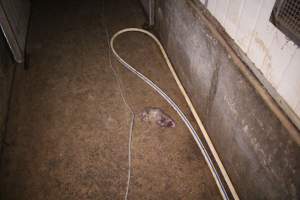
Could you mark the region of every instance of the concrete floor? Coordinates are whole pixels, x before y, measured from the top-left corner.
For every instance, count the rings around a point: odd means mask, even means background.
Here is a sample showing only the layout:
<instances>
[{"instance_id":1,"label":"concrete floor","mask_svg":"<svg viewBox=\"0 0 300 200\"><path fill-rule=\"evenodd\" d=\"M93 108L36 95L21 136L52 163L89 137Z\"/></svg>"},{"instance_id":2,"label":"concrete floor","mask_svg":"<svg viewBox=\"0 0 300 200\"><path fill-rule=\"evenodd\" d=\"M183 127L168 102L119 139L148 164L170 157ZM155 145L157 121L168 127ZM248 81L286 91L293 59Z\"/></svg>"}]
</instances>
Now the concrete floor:
<instances>
[{"instance_id":1,"label":"concrete floor","mask_svg":"<svg viewBox=\"0 0 300 200\"><path fill-rule=\"evenodd\" d=\"M5 149L2 157L0 183L0 199L34 200L39 199L123 199L126 189L128 136L130 113L123 104L117 84L109 65L107 44L103 24L103 2L98 0L75 1L71 0L51 0L47 1L33 1L32 20L29 40L30 68L27 72L19 68L16 73L14 90ZM137 116L132 140L132 172L129 199L221 199L220 194L205 162L191 135L175 113L162 99L138 78L124 70L117 61L113 59L113 66L118 69L128 101L132 106ZM139 34L129 34L117 40L117 50L131 63L161 86L183 109L190 117L191 115L157 48L149 38ZM142 10L137 0L106 0L105 5L105 18L110 34L124 27L141 27L145 20ZM139 115L146 106L158 106L175 119L177 125L175 129L162 128L141 121Z\"/></svg>"}]
</instances>

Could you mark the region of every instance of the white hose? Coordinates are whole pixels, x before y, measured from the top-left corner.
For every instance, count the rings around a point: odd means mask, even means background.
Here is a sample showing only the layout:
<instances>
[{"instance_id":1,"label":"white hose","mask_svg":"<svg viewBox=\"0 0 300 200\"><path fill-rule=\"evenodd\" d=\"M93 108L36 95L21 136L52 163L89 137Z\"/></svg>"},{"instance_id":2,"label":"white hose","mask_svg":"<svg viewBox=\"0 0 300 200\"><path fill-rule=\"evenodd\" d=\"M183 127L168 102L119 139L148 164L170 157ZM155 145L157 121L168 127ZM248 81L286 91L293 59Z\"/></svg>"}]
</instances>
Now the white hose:
<instances>
[{"instance_id":1,"label":"white hose","mask_svg":"<svg viewBox=\"0 0 300 200\"><path fill-rule=\"evenodd\" d=\"M117 37L122 34L128 32L140 32L145 34L153 39L159 47L161 52L163 55L166 62L170 69L174 69L173 68L170 61L163 47L158 39L151 33L143 29L135 28L128 28L121 30L114 34L110 41L110 45L113 53L117 59L122 65L140 78L145 82L164 98L178 114L189 130L198 146L200 148L201 152L205 159L213 176L221 194L224 199L228 200L229 198L224 186L218 173L209 155L197 133L189 121L184 114L172 99L160 88L148 78L144 75L138 71L129 64L122 58L119 55L116 51L114 47L114 42Z\"/></svg>"},{"instance_id":2,"label":"white hose","mask_svg":"<svg viewBox=\"0 0 300 200\"><path fill-rule=\"evenodd\" d=\"M111 54L109 49L108 53L109 61L109 65L112 70L114 74L115 79L116 79L119 91L123 102L129 111L131 116L130 122L130 126L128 138L128 170L127 177L126 190L125 194L124 199L127 200L129 191L130 180L131 176L131 150L132 138L132 134L134 126L135 118L135 114L132 108L126 100L125 95L123 92L122 87L122 82L118 75L117 71L113 68L111 58ZM108 45L109 47L109 34L107 29L105 29L106 37L107 37Z\"/></svg>"},{"instance_id":3,"label":"white hose","mask_svg":"<svg viewBox=\"0 0 300 200\"><path fill-rule=\"evenodd\" d=\"M122 88L122 81L119 77L118 73L117 72L114 68L112 64L111 53L109 47L108 50L108 54L109 66L111 69L113 73L116 80L117 84L123 103L130 113L131 117L130 122L130 126L128 138L128 169L127 176L126 189L125 193L124 200L127 200L128 198L129 190L131 175L131 150L132 138L132 134L134 126L135 118L135 114L131 106L127 101L125 97L125 95ZM104 0L102 2L102 22L105 32L105 34L107 42L107 46L110 47L110 45L109 38L110 38L107 26L105 19L105 12L104 8L105 8Z\"/></svg>"}]
</instances>

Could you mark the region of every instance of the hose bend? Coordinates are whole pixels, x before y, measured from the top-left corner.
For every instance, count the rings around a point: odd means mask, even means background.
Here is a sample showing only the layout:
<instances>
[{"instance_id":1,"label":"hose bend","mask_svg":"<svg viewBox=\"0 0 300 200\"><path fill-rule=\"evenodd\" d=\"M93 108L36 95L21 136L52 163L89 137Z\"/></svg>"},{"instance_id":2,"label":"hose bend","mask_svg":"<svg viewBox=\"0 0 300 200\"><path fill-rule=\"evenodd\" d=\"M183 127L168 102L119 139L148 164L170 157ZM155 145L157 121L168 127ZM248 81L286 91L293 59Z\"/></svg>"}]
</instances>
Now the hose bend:
<instances>
[{"instance_id":1,"label":"hose bend","mask_svg":"<svg viewBox=\"0 0 300 200\"><path fill-rule=\"evenodd\" d=\"M201 152L205 159L214 178L220 192L223 198L227 200L229 199L228 195L219 175L215 167L211 158L202 142L197 133L185 115L173 100L158 86L154 83L148 78L133 67L124 60L116 51L114 47L114 42L117 37L127 32L139 32L145 34L153 39L158 46L165 60L171 71L175 73L174 69L162 45L158 39L151 33L143 29L135 28L127 28L119 31L114 34L111 39L110 42L111 49L114 55L121 64L127 69L136 75L145 82L167 101L171 107L175 110L187 127L201 151Z\"/></svg>"}]
</instances>

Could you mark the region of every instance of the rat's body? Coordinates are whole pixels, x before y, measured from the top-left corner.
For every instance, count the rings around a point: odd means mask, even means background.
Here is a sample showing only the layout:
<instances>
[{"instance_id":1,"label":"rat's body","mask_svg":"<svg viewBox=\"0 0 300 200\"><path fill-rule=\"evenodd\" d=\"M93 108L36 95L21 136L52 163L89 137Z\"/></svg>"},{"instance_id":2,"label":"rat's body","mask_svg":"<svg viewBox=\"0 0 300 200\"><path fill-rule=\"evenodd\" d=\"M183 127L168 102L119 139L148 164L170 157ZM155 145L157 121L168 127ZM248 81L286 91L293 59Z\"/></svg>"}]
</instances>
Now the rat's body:
<instances>
[{"instance_id":1,"label":"rat's body","mask_svg":"<svg viewBox=\"0 0 300 200\"><path fill-rule=\"evenodd\" d=\"M150 107L146 107L148 108L145 108L142 114L142 120L145 121L154 122L160 126L163 127L171 128L175 127L175 123L173 119L162 111L160 108Z\"/></svg>"}]
</instances>

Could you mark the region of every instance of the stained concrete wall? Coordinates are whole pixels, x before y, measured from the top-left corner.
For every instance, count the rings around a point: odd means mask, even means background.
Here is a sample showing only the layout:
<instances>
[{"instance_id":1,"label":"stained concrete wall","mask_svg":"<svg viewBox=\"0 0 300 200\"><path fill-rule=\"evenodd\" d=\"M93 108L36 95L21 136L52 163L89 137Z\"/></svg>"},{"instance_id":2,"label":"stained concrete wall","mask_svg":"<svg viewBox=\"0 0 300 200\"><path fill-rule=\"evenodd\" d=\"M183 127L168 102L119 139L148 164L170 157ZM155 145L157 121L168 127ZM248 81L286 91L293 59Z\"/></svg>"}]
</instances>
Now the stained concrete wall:
<instances>
[{"instance_id":1,"label":"stained concrete wall","mask_svg":"<svg viewBox=\"0 0 300 200\"><path fill-rule=\"evenodd\" d=\"M15 65L12 59L11 52L10 54L9 48L3 35L1 31L0 34L0 149L2 149L2 146L5 129L6 121L7 117L8 105L11 92L11 88L13 77L13 76Z\"/></svg>"},{"instance_id":2,"label":"stained concrete wall","mask_svg":"<svg viewBox=\"0 0 300 200\"><path fill-rule=\"evenodd\" d=\"M300 71L300 50L299 46L295 44L282 32L270 22L270 17L276 0L236 0L232 1L226 0L221 1L213 0L200 0L203 4L207 1L207 8L212 15L219 21L231 38L233 38L240 48L251 60L255 65L256 70L259 72L268 83L264 87L273 87L269 91L273 90L278 94L273 94L279 96L277 101L282 105L283 109L287 110L289 109L288 113L298 125L300 128L300 81L299 77Z\"/></svg>"},{"instance_id":3,"label":"stained concrete wall","mask_svg":"<svg viewBox=\"0 0 300 200\"><path fill-rule=\"evenodd\" d=\"M191 0L158 0L157 5L156 27L161 40L194 104L205 126L238 193L242 199L300 199L299 190L300 186L299 177L299 158L300 154L299 147L288 132L268 107L253 87L241 73L224 48L208 30L206 25L191 6Z\"/></svg>"}]
</instances>

